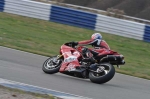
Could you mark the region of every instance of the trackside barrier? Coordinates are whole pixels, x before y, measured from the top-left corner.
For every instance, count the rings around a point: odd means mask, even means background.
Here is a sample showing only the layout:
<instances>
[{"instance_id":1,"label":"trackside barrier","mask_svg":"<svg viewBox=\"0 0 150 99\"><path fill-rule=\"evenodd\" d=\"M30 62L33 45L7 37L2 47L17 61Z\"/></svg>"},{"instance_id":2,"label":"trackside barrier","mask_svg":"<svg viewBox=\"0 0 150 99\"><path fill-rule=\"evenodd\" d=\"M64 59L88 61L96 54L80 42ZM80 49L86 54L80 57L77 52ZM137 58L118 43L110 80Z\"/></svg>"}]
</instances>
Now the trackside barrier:
<instances>
[{"instance_id":1,"label":"trackside barrier","mask_svg":"<svg viewBox=\"0 0 150 99\"><path fill-rule=\"evenodd\" d=\"M66 7L55 6L57 5L52 5L51 8L51 12L50 21L58 22L61 23L71 25L82 27L91 29L95 29L96 19L97 15L96 17L96 14L94 14L90 13L77 10L65 8Z\"/></svg>"},{"instance_id":2,"label":"trackside barrier","mask_svg":"<svg viewBox=\"0 0 150 99\"><path fill-rule=\"evenodd\" d=\"M150 42L150 26L145 24L125 20L111 17L99 14L89 13L91 12L82 11L55 5L49 4L28 0L0 0L0 11L24 16L41 19L60 23L65 24L86 28L98 31L122 36L146 41L146 42Z\"/></svg>"},{"instance_id":3,"label":"trackside barrier","mask_svg":"<svg viewBox=\"0 0 150 99\"><path fill-rule=\"evenodd\" d=\"M29 17L41 19L45 20L49 20L50 14L51 5L49 4L41 3L28 0L5 0L4 11L5 12L15 14Z\"/></svg>"},{"instance_id":4,"label":"trackside barrier","mask_svg":"<svg viewBox=\"0 0 150 99\"><path fill-rule=\"evenodd\" d=\"M144 32L145 24L135 22L131 21L124 20L115 18L102 15L97 15L97 21L95 30L98 31L100 31L108 33L122 36L136 39L141 40L143 40L143 36Z\"/></svg>"},{"instance_id":5,"label":"trackside barrier","mask_svg":"<svg viewBox=\"0 0 150 99\"><path fill-rule=\"evenodd\" d=\"M144 41L149 42L150 42L150 25L146 25L145 27L144 36Z\"/></svg>"},{"instance_id":6,"label":"trackside barrier","mask_svg":"<svg viewBox=\"0 0 150 99\"><path fill-rule=\"evenodd\" d=\"M0 0L0 12L3 12L5 3L4 0Z\"/></svg>"}]
</instances>

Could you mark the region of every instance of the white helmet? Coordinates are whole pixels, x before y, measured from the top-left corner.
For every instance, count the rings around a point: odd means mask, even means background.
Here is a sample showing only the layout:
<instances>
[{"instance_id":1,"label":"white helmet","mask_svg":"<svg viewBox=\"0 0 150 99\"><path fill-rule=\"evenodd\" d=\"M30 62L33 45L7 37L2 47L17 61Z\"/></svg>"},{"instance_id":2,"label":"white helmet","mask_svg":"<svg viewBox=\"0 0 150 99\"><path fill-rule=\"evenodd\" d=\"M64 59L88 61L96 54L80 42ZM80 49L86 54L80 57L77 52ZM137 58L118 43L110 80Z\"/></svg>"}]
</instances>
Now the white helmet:
<instances>
[{"instance_id":1,"label":"white helmet","mask_svg":"<svg viewBox=\"0 0 150 99\"><path fill-rule=\"evenodd\" d=\"M94 33L91 37L91 39L100 39L101 40L102 39L102 35L99 33Z\"/></svg>"}]
</instances>

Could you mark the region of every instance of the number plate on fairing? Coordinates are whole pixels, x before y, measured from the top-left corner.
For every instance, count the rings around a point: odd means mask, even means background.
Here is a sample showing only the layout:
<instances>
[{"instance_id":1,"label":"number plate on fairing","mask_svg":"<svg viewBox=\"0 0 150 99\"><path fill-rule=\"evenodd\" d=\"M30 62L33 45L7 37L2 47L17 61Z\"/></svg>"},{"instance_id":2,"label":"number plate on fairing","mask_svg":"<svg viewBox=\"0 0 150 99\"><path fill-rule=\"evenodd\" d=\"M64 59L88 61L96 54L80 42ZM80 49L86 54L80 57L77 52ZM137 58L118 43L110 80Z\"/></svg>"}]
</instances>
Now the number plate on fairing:
<instances>
[{"instance_id":1,"label":"number plate on fairing","mask_svg":"<svg viewBox=\"0 0 150 99\"><path fill-rule=\"evenodd\" d=\"M73 56L71 56L67 57L64 61L65 62L71 62L77 60L77 57Z\"/></svg>"}]
</instances>

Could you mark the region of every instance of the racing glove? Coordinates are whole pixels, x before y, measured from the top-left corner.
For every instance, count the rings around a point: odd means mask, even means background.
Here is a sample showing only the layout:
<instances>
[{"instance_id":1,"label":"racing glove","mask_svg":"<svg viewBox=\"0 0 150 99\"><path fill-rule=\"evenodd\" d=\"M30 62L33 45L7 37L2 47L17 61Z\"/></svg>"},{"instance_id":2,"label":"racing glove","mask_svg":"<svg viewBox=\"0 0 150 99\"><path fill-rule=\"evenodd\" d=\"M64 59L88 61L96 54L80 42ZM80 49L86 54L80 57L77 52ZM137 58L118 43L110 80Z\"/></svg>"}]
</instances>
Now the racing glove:
<instances>
[{"instance_id":1,"label":"racing glove","mask_svg":"<svg viewBox=\"0 0 150 99\"><path fill-rule=\"evenodd\" d=\"M74 47L78 45L78 42L75 42L74 41L70 42L66 43L66 44L71 46Z\"/></svg>"},{"instance_id":2,"label":"racing glove","mask_svg":"<svg viewBox=\"0 0 150 99\"><path fill-rule=\"evenodd\" d=\"M78 45L78 42L72 42L72 45L73 47Z\"/></svg>"}]
</instances>

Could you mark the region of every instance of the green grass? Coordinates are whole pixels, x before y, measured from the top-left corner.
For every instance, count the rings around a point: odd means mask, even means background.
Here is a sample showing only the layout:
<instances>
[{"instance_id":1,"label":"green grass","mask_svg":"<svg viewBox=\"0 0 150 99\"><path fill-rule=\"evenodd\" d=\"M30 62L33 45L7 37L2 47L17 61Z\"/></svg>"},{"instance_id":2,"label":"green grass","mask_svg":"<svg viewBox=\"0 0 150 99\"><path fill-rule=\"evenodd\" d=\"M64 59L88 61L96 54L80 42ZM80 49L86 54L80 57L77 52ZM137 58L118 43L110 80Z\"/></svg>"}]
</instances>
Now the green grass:
<instances>
[{"instance_id":1,"label":"green grass","mask_svg":"<svg viewBox=\"0 0 150 99\"><path fill-rule=\"evenodd\" d=\"M48 56L58 54L60 46L64 43L66 42L73 41L77 41L89 39L91 35L91 34L95 32L91 30L74 27L46 21L30 18L13 15L4 13L0 13L0 45L30 52ZM112 49L124 55L125 57L126 64L119 69L116 69L117 71L118 72L143 78L150 79L150 43L148 43L141 41L133 39L118 36L105 33L102 33L103 37L103 39L107 41L111 48Z\"/></svg>"}]
</instances>

